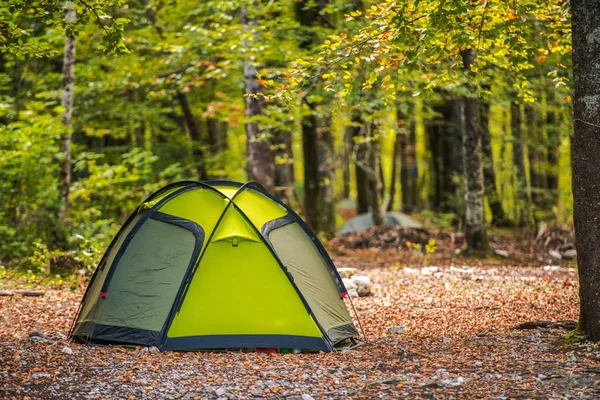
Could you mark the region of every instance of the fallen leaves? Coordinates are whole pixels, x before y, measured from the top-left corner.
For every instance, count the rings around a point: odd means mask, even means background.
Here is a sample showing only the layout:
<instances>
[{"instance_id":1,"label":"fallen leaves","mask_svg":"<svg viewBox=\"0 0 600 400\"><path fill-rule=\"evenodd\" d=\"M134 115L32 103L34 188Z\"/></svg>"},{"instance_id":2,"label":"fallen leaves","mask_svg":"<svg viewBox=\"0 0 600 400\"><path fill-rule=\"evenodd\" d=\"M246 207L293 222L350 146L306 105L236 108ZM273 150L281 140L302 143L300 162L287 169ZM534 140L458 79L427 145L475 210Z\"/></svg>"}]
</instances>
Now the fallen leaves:
<instances>
[{"instance_id":1,"label":"fallen leaves","mask_svg":"<svg viewBox=\"0 0 600 400\"><path fill-rule=\"evenodd\" d=\"M65 398L203 398L283 398L287 399L358 398L440 398L522 397L561 398L568 389L574 398L597 397L600 378L600 351L593 345L579 349L563 349L559 343L565 332L560 326L549 325L527 330L511 330L515 326L526 321L560 321L577 319L578 306L576 276L573 270L562 266L546 268L531 263L509 266L498 260L476 261L433 255L414 264L411 252L355 250L336 257L337 263L356 268L360 274L370 276L374 286L374 296L353 299L369 340L354 349L335 353L278 354L231 352L157 353L140 349L67 343L65 336L81 296L67 291L48 290L41 298L14 296L0 299L0 398Z\"/></svg>"}]
</instances>

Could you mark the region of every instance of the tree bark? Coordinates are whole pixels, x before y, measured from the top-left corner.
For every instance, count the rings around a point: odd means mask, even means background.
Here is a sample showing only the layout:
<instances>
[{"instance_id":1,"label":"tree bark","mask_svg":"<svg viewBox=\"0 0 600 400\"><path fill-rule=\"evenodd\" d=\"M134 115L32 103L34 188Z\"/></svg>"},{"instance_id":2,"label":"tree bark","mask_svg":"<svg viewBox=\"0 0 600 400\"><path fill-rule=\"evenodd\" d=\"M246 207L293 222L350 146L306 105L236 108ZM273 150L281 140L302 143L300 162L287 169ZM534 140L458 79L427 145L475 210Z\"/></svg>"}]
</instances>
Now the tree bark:
<instances>
[{"instance_id":1,"label":"tree bark","mask_svg":"<svg viewBox=\"0 0 600 400\"><path fill-rule=\"evenodd\" d=\"M60 184L61 204L59 211L59 226L64 224L69 206L69 195L71 183L71 139L74 86L74 73L76 42L74 36L70 35L66 39L64 50L63 63L61 105L64 110L61 117L61 121L64 127L60 137L60 151L62 155L62 159L60 165L60 175L59 180ZM75 20L76 14L71 1L66 1L64 8L65 17L67 24Z\"/></svg>"},{"instance_id":2,"label":"tree bark","mask_svg":"<svg viewBox=\"0 0 600 400\"><path fill-rule=\"evenodd\" d=\"M315 231L319 230L320 215L319 210L319 170L317 116L311 112L310 115L303 117L301 122L302 126L303 158L304 156L304 200L305 218L310 227Z\"/></svg>"},{"instance_id":3,"label":"tree bark","mask_svg":"<svg viewBox=\"0 0 600 400\"><path fill-rule=\"evenodd\" d=\"M381 192L382 184L380 172L380 151L379 140L373 131L374 128L372 122L367 122L365 128L367 140L367 154L366 154L368 170L367 175L370 182L370 189L368 193L370 210L374 226L375 225L382 225L384 222L384 216L382 210L382 205Z\"/></svg>"},{"instance_id":4,"label":"tree bark","mask_svg":"<svg viewBox=\"0 0 600 400\"><path fill-rule=\"evenodd\" d=\"M355 175L357 194L357 214L361 214L369 212L369 180L367 172L359 165L367 163L367 147L362 118L357 112L352 117L352 126L350 127L354 144L353 154L353 158L355 169Z\"/></svg>"},{"instance_id":5,"label":"tree bark","mask_svg":"<svg viewBox=\"0 0 600 400\"><path fill-rule=\"evenodd\" d=\"M196 166L197 173L200 180L205 180L209 179L205 165L205 161L202 147L201 134L194 115L189 104L188 99L185 93L181 91L176 92L176 97L182 110L184 122L190 136L192 144L192 154L193 160Z\"/></svg>"},{"instance_id":6,"label":"tree bark","mask_svg":"<svg viewBox=\"0 0 600 400\"><path fill-rule=\"evenodd\" d=\"M489 114L490 106L489 102L482 100L480 104L481 123L482 131L482 147L484 158L484 173L485 191L492 214L492 224L498 226L502 226L506 225L506 218L496 183L496 178L491 143L491 133L489 129Z\"/></svg>"},{"instance_id":7,"label":"tree bark","mask_svg":"<svg viewBox=\"0 0 600 400\"><path fill-rule=\"evenodd\" d=\"M332 116L329 114L320 122L319 133L318 148L320 185L319 190L320 217L319 226L319 231L329 238L333 237L336 231L335 210L335 200L334 189L335 173L334 150L334 141L331 129Z\"/></svg>"},{"instance_id":8,"label":"tree bark","mask_svg":"<svg viewBox=\"0 0 600 400\"><path fill-rule=\"evenodd\" d=\"M263 111L266 106L264 98L254 96L263 92L264 88L260 85L255 67L246 59L243 64L244 88L245 97L244 98L246 114L246 122L245 126L247 141L247 167L249 179L257 181L265 187L269 192L273 192L275 180L274 159L270 144L270 138L267 132L261 129L257 121L257 117L263 114ZM248 9L242 8L242 23L245 29L251 29L256 22L248 17Z\"/></svg>"},{"instance_id":9,"label":"tree bark","mask_svg":"<svg viewBox=\"0 0 600 400\"><path fill-rule=\"evenodd\" d=\"M600 157L600 89L600 17L600 0L571 0L573 43L574 103L574 133L572 146L574 218L579 280L580 311L578 328L593 341L600 341L600 264L600 247L597 242L600 237L600 225L597 220L600 213Z\"/></svg>"},{"instance_id":10,"label":"tree bark","mask_svg":"<svg viewBox=\"0 0 600 400\"><path fill-rule=\"evenodd\" d=\"M486 232L484 209L484 181L482 155L482 134L479 101L478 97L464 97L465 128L463 140L465 181L466 190L465 197L466 210L465 223L465 238L468 252L478 253L487 251L489 247ZM460 51L464 69L470 74L470 67L475 59L475 51L470 49ZM471 87L473 94L475 94L475 88Z\"/></svg>"},{"instance_id":11,"label":"tree bark","mask_svg":"<svg viewBox=\"0 0 600 400\"><path fill-rule=\"evenodd\" d=\"M292 132L277 128L273 133L275 152L275 186L280 187L291 187L295 181L294 172L292 141Z\"/></svg>"}]
</instances>

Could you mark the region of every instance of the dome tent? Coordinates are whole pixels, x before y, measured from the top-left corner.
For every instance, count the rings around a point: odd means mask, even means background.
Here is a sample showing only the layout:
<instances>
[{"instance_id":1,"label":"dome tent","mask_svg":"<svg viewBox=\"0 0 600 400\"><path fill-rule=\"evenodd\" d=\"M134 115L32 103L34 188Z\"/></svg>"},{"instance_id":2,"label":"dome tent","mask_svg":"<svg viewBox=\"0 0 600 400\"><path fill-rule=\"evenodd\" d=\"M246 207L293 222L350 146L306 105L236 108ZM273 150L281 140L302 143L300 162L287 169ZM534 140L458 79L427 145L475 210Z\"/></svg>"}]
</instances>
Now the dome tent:
<instances>
[{"instance_id":1,"label":"dome tent","mask_svg":"<svg viewBox=\"0 0 600 400\"><path fill-rule=\"evenodd\" d=\"M314 234L292 210L255 183L242 184L228 181L197 182L183 181L166 186L147 198L128 219L111 243L96 270L83 298L70 335L86 342L156 346L162 350L188 350L226 348L292 348L331 351L337 343L358 335L343 299L346 289L330 258Z\"/></svg>"}]
</instances>

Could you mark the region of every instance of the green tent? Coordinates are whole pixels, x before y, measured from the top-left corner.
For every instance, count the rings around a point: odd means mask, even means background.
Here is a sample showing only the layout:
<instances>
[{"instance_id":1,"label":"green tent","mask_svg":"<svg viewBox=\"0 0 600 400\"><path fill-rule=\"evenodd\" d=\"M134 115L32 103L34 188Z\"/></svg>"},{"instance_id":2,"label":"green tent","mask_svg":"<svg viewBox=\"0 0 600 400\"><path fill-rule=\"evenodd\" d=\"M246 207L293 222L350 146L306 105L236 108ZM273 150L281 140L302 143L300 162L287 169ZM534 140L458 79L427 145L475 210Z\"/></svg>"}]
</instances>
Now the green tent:
<instances>
[{"instance_id":1,"label":"green tent","mask_svg":"<svg viewBox=\"0 0 600 400\"><path fill-rule=\"evenodd\" d=\"M162 350L180 350L238 348L290 348L330 351L341 341L358 335L343 299L346 289L331 260L320 242L303 221L288 207L255 183L242 184L228 181L195 182L185 181L168 185L147 198L129 218L112 242L92 277L69 335L87 342L156 346Z\"/></svg>"}]
</instances>

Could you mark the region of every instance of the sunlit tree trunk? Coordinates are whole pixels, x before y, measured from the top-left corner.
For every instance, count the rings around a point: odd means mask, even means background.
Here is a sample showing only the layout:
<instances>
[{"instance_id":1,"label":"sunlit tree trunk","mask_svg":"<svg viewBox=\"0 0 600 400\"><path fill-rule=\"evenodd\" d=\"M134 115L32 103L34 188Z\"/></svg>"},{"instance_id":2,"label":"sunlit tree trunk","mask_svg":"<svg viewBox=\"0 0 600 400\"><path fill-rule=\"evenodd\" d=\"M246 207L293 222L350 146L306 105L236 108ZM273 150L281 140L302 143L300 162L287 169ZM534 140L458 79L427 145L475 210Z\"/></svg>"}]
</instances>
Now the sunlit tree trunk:
<instances>
[{"instance_id":1,"label":"sunlit tree trunk","mask_svg":"<svg viewBox=\"0 0 600 400\"><path fill-rule=\"evenodd\" d=\"M343 184L343 198L346 199L350 198L351 190L351 171L350 167L351 163L352 151L354 145L353 140L353 132L352 127L346 127L344 131L342 155Z\"/></svg>"},{"instance_id":2,"label":"sunlit tree trunk","mask_svg":"<svg viewBox=\"0 0 600 400\"><path fill-rule=\"evenodd\" d=\"M394 207L394 203L396 198L397 187L397 183L399 172L400 156L402 137L405 133L406 129L406 119L399 105L396 110L396 129L392 154L392 163L390 184L388 197L386 207L385 206L386 211L392 211Z\"/></svg>"},{"instance_id":3,"label":"sunlit tree trunk","mask_svg":"<svg viewBox=\"0 0 600 400\"><path fill-rule=\"evenodd\" d=\"M573 41L574 102L574 128L572 161L573 165L573 185L575 240L577 252L580 304L579 329L595 342L600 340L600 247L597 242L600 237L600 225L597 220L600 213L600 156L600 81L600 38L598 33L600 29L600 0L571 0Z\"/></svg>"},{"instance_id":4,"label":"sunlit tree trunk","mask_svg":"<svg viewBox=\"0 0 600 400\"><path fill-rule=\"evenodd\" d=\"M62 155L62 159L60 165L60 190L62 203L59 212L59 224L63 224L66 218L66 214L69 207L69 195L71 183L71 137L72 121L74 86L74 76L75 54L76 44L74 36L70 35L66 39L63 58L63 67L61 105L63 108L63 113L61 117L61 121L64 127L60 137L60 151ZM70 23L75 20L76 14L73 2L67 1L64 8L66 22Z\"/></svg>"},{"instance_id":5,"label":"sunlit tree trunk","mask_svg":"<svg viewBox=\"0 0 600 400\"><path fill-rule=\"evenodd\" d=\"M488 251L488 242L486 232L484 209L484 182L482 152L482 133L479 103L479 99L473 96L464 98L465 127L463 141L464 152L465 194L466 213L465 218L465 238L468 252ZM470 67L475 59L475 52L471 49L461 51L464 69L470 72ZM472 93L476 89L471 87Z\"/></svg>"},{"instance_id":6,"label":"sunlit tree trunk","mask_svg":"<svg viewBox=\"0 0 600 400\"><path fill-rule=\"evenodd\" d=\"M264 87L260 85L255 66L252 65L248 59L243 62L244 90L245 95L244 99L246 114L246 121L245 126L247 145L247 165L248 175L250 180L255 180L262 184L268 191L273 192L275 180L274 163L274 157L270 145L270 134L261 129L257 121L258 116L263 115L263 111L266 106L264 99L256 95L264 92ZM248 17L248 11L245 7L242 11L242 23L245 29L252 29L256 22Z\"/></svg>"}]
</instances>

